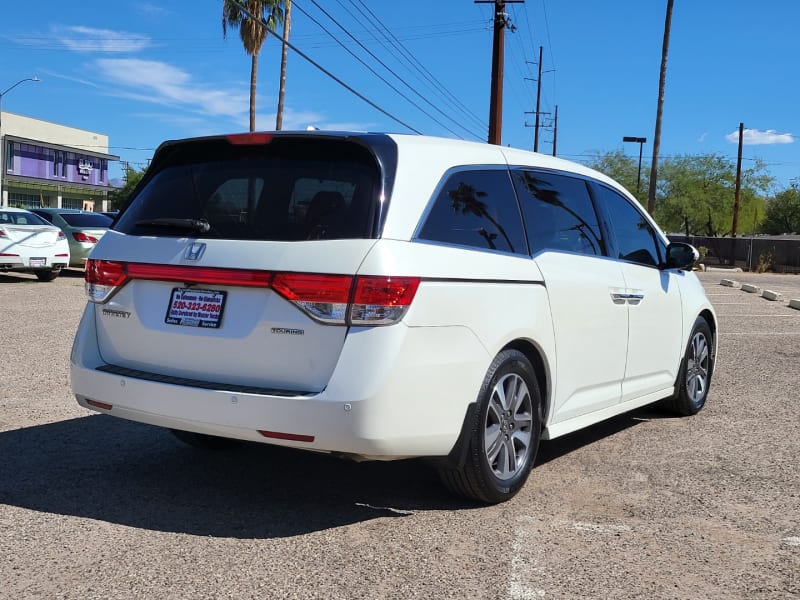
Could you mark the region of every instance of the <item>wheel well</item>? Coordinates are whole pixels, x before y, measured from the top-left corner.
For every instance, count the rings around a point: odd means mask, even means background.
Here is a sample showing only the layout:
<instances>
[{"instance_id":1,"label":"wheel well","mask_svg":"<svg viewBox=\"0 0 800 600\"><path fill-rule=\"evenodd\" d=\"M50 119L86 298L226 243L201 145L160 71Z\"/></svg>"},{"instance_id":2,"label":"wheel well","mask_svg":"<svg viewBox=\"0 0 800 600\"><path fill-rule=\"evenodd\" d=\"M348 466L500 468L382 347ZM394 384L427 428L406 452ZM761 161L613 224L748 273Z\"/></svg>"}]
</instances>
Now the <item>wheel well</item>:
<instances>
[{"instance_id":1,"label":"wheel well","mask_svg":"<svg viewBox=\"0 0 800 600\"><path fill-rule=\"evenodd\" d=\"M717 346L717 324L711 311L705 309L698 315L701 317L707 322L712 334L712 370L716 362Z\"/></svg>"},{"instance_id":2,"label":"wheel well","mask_svg":"<svg viewBox=\"0 0 800 600\"><path fill-rule=\"evenodd\" d=\"M517 339L506 345L504 349L514 349L524 354L531 364L535 373L542 398L543 403L542 426L545 428L550 407L550 390L548 374L548 370L546 366L540 350L534 344L527 340Z\"/></svg>"},{"instance_id":3,"label":"wheel well","mask_svg":"<svg viewBox=\"0 0 800 600\"><path fill-rule=\"evenodd\" d=\"M716 329L716 322L713 315L710 311L706 309L701 312L699 316L704 318L708 324L715 339L717 332Z\"/></svg>"}]
</instances>

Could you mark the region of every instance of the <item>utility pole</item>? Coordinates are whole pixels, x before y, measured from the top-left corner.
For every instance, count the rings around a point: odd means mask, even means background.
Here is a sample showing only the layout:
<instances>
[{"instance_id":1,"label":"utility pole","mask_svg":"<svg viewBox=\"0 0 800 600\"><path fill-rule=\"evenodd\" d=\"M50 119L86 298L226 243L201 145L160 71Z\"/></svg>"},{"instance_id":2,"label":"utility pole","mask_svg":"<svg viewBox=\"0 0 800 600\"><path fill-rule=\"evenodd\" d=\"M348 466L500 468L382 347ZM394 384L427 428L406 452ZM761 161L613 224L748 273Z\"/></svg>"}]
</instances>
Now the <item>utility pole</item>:
<instances>
[{"instance_id":1,"label":"utility pole","mask_svg":"<svg viewBox=\"0 0 800 600\"><path fill-rule=\"evenodd\" d=\"M673 7L674 0L667 0L667 5L665 19L664 33L662 45L662 55L660 71L656 120L653 144L653 156L651 164L651 171L649 184L647 210L652 215L655 208L656 192L658 172L658 162L660 147L664 98L667 64Z\"/></svg>"},{"instance_id":2,"label":"utility pole","mask_svg":"<svg viewBox=\"0 0 800 600\"><path fill-rule=\"evenodd\" d=\"M731 234L734 239L737 234L738 221L740 206L741 180L742 155L743 147L743 134L744 126L743 122L740 121L739 128L738 154L735 187L735 199Z\"/></svg>"},{"instance_id":3,"label":"utility pole","mask_svg":"<svg viewBox=\"0 0 800 600\"><path fill-rule=\"evenodd\" d=\"M537 92L535 119L535 123L534 128L535 128L534 139L534 152L538 152L538 151L540 116L540 111L542 68L543 48L540 44L539 50L538 69Z\"/></svg>"},{"instance_id":4,"label":"utility pole","mask_svg":"<svg viewBox=\"0 0 800 600\"><path fill-rule=\"evenodd\" d=\"M504 42L505 28L509 25L505 7L506 3L523 3L525 0L474 0L475 3L488 4L494 4L494 25L492 67L490 90L490 109L488 143L497 145L501 145L502 115L503 86Z\"/></svg>"},{"instance_id":5,"label":"utility pole","mask_svg":"<svg viewBox=\"0 0 800 600\"><path fill-rule=\"evenodd\" d=\"M292 4L291 0L286 0L285 4L282 39L283 43L282 46L280 76L278 103L276 115L276 130L282 130L285 98L286 75L288 52L288 42L291 26L291 12Z\"/></svg>"},{"instance_id":6,"label":"utility pole","mask_svg":"<svg viewBox=\"0 0 800 600\"><path fill-rule=\"evenodd\" d=\"M557 142L558 120L558 105L555 105L554 128L553 143L552 152L552 156L556 158L557 152Z\"/></svg>"}]
</instances>

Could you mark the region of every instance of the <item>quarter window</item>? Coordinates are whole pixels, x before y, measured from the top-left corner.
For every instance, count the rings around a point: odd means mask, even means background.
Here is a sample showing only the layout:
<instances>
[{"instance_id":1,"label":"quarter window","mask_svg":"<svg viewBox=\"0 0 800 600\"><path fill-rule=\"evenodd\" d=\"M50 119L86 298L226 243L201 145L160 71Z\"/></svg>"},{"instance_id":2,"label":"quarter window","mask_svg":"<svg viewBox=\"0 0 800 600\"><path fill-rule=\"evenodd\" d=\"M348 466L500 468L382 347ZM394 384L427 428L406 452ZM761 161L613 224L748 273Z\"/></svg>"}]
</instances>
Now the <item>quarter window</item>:
<instances>
[{"instance_id":1,"label":"quarter window","mask_svg":"<svg viewBox=\"0 0 800 600\"><path fill-rule=\"evenodd\" d=\"M519 196L532 253L547 250L571 252L593 255L604 255L605 249L596 212L584 180L554 173L529 170L519 170L514 172L514 183Z\"/></svg>"},{"instance_id":2,"label":"quarter window","mask_svg":"<svg viewBox=\"0 0 800 600\"><path fill-rule=\"evenodd\" d=\"M522 254L527 254L522 221L507 169L499 170L462 170L450 175L441 189L419 233L418 238L455 245Z\"/></svg>"},{"instance_id":3,"label":"quarter window","mask_svg":"<svg viewBox=\"0 0 800 600\"><path fill-rule=\"evenodd\" d=\"M654 229L644 216L629 200L618 193L604 186L598 186L598 192L603 201L611 219L616 238L618 258L628 261L650 266L656 266L660 264L658 248Z\"/></svg>"}]
</instances>

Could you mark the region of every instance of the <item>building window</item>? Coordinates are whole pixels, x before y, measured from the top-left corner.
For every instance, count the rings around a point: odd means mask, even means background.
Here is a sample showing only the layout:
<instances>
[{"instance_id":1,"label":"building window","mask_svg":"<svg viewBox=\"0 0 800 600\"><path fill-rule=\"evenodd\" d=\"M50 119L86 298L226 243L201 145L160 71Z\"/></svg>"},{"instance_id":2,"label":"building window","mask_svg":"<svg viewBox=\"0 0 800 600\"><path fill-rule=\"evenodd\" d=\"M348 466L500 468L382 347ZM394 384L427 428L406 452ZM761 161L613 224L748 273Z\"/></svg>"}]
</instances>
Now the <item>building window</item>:
<instances>
[{"instance_id":1,"label":"building window","mask_svg":"<svg viewBox=\"0 0 800 600\"><path fill-rule=\"evenodd\" d=\"M69 153L62 153L61 170L61 176L62 178L66 178L67 174L67 161L69 157Z\"/></svg>"},{"instance_id":2,"label":"building window","mask_svg":"<svg viewBox=\"0 0 800 600\"><path fill-rule=\"evenodd\" d=\"M9 205L20 208L26 208L24 209L47 207L52 206L50 196L42 194L33 194L23 193L12 190L9 193Z\"/></svg>"},{"instance_id":3,"label":"building window","mask_svg":"<svg viewBox=\"0 0 800 600\"><path fill-rule=\"evenodd\" d=\"M77 209L83 209L83 199L81 198L62 197L62 208Z\"/></svg>"},{"instance_id":4,"label":"building window","mask_svg":"<svg viewBox=\"0 0 800 600\"><path fill-rule=\"evenodd\" d=\"M7 145L6 162L6 170L10 172L14 170L14 143L9 141Z\"/></svg>"},{"instance_id":5,"label":"building window","mask_svg":"<svg viewBox=\"0 0 800 600\"><path fill-rule=\"evenodd\" d=\"M56 177L58 176L58 167L61 153L57 151L53 151L53 176Z\"/></svg>"},{"instance_id":6,"label":"building window","mask_svg":"<svg viewBox=\"0 0 800 600\"><path fill-rule=\"evenodd\" d=\"M100 167L99 180L101 183L105 181L105 177L106 171L108 167L107 162L108 161L104 159L100 159Z\"/></svg>"}]
</instances>

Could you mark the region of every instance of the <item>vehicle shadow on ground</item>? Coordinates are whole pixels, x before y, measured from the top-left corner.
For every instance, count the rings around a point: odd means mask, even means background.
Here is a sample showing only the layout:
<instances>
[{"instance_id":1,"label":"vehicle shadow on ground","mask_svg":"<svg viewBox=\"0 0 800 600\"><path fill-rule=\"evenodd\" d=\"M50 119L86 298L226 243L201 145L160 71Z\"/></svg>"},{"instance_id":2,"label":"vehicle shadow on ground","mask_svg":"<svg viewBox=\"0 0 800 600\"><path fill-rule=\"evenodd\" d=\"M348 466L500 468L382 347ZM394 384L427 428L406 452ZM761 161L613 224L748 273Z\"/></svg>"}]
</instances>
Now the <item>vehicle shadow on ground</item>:
<instances>
[{"instance_id":1,"label":"vehicle shadow on ground","mask_svg":"<svg viewBox=\"0 0 800 600\"><path fill-rule=\"evenodd\" d=\"M254 539L294 536L378 518L402 518L417 511L475 509L481 505L454 497L443 488L430 464L420 460L354 463L326 455L246 442L224 451L201 451L182 444L164 429L99 415L95 415L0 433L0 503L55 514L72 515L153 530L209 536ZM637 424L635 413L543 445L537 463L547 462Z\"/></svg>"},{"instance_id":2,"label":"vehicle shadow on ground","mask_svg":"<svg viewBox=\"0 0 800 600\"><path fill-rule=\"evenodd\" d=\"M646 421L679 418L657 404L640 408L628 413L617 416L589 427L550 441L544 441L540 446L536 461L536 465L544 464L584 447L622 432Z\"/></svg>"},{"instance_id":3,"label":"vehicle shadow on ground","mask_svg":"<svg viewBox=\"0 0 800 600\"><path fill-rule=\"evenodd\" d=\"M0 433L0 503L50 513L72 515L154 530L234 538L264 538L292 536L379 518L402 518L417 510L451 510L477 506L450 496L440 485L436 474L423 461L401 461L386 463L354 463L325 455L245 442L225 451L201 451L185 445L163 429L99 415L95 415Z\"/></svg>"}]
</instances>

